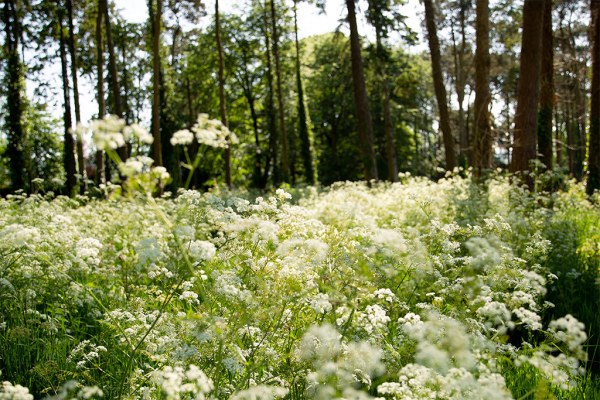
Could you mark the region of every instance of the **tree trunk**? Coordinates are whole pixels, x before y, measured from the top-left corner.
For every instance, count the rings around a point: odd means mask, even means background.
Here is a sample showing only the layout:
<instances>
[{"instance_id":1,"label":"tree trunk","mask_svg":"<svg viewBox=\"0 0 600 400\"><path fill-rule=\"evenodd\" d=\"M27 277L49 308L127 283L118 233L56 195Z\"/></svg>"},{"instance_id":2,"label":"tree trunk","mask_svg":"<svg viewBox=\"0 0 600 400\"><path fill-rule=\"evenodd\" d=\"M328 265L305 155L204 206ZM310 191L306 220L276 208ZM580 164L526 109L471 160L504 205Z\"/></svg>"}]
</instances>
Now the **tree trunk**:
<instances>
[{"instance_id":1,"label":"tree trunk","mask_svg":"<svg viewBox=\"0 0 600 400\"><path fill-rule=\"evenodd\" d=\"M434 81L434 87L440 115L440 125L442 133L446 158L446 170L452 170L456 165L456 160L454 146L454 140L451 130L449 113L448 109L446 89L443 81L439 40L437 34L437 29L435 19L435 12L432 0L424 0L426 25L428 34L428 39L431 56L433 81Z\"/></svg>"},{"instance_id":2,"label":"tree trunk","mask_svg":"<svg viewBox=\"0 0 600 400\"><path fill-rule=\"evenodd\" d=\"M26 188L25 175L26 165L25 148L26 132L23 125L23 116L25 105L23 98L25 90L25 82L24 71L19 50L21 31L21 24L17 10L16 0L7 0L4 4L3 15L2 15L5 28L5 41L6 73L4 78L6 94L6 106L8 113L5 119L5 126L8 138L6 153L9 159L10 178L12 191Z\"/></svg>"},{"instance_id":3,"label":"tree trunk","mask_svg":"<svg viewBox=\"0 0 600 400\"><path fill-rule=\"evenodd\" d=\"M274 104L273 71L271 55L270 38L268 26L269 18L267 12L267 2L265 1L263 12L265 44L266 51L265 54L266 58L267 90L267 94L266 105L268 118L269 136L269 151L267 157L262 184L263 188L267 185L269 171L271 171L274 183L279 181L278 151L279 137L277 127Z\"/></svg>"},{"instance_id":4,"label":"tree trunk","mask_svg":"<svg viewBox=\"0 0 600 400\"><path fill-rule=\"evenodd\" d=\"M109 54L109 63L110 83L115 115L120 118L123 118L123 110L121 98L120 85L114 44L107 0L103 0L103 5L104 19L106 34L107 45ZM117 149L120 158L124 160L128 157L126 145Z\"/></svg>"},{"instance_id":5,"label":"tree trunk","mask_svg":"<svg viewBox=\"0 0 600 400\"><path fill-rule=\"evenodd\" d=\"M73 88L74 102L76 125L81 123L81 118L78 81L77 69L77 55L75 41L73 18L73 9L72 0L66 0L66 5L68 16L69 35L68 40L68 45L71 61L71 73L73 81ZM76 144L77 154L78 172L80 176L80 193L83 194L86 189L86 171L84 154L83 149L83 138L78 136Z\"/></svg>"},{"instance_id":6,"label":"tree trunk","mask_svg":"<svg viewBox=\"0 0 600 400\"><path fill-rule=\"evenodd\" d=\"M151 18L153 71L153 80L152 123L152 135L154 139L152 146L152 157L156 166L163 166L161 139L160 124L160 94L161 90L160 79L160 66L161 62L160 53L160 41L162 17L162 4L163 0L151 0L149 3L149 17ZM154 2L157 7L152 7Z\"/></svg>"},{"instance_id":7,"label":"tree trunk","mask_svg":"<svg viewBox=\"0 0 600 400\"><path fill-rule=\"evenodd\" d=\"M590 121L589 155L588 160L588 179L586 187L586 192L591 195L596 190L600 190L600 0L591 0L592 28L592 71L591 94Z\"/></svg>"},{"instance_id":8,"label":"tree trunk","mask_svg":"<svg viewBox=\"0 0 600 400\"><path fill-rule=\"evenodd\" d=\"M348 13L348 20L350 27L350 35L352 74L355 101L356 105L360 146L361 148L365 174L365 179L369 181L378 179L378 173L373 141L373 130L371 117L369 109L364 72L361 52L361 48L356 19L355 0L346 0L346 4Z\"/></svg>"},{"instance_id":9,"label":"tree trunk","mask_svg":"<svg viewBox=\"0 0 600 400\"><path fill-rule=\"evenodd\" d=\"M530 161L535 160L537 155L536 150L537 109L539 102L542 34L544 2L536 0L525 0L523 11L523 25L519 80L517 92L517 103L513 149L513 157L510 169L513 173L530 171ZM533 179L528 176L523 176L529 187L533 189Z\"/></svg>"},{"instance_id":10,"label":"tree trunk","mask_svg":"<svg viewBox=\"0 0 600 400\"><path fill-rule=\"evenodd\" d=\"M96 33L95 31L97 50L97 72L98 76L97 87L97 97L99 108L98 115L98 119L102 119L106 114L106 108L104 88L104 51L102 25L103 23L103 13L102 6L103 0L98 0L98 13L96 19ZM96 152L96 184L100 185L106 183L105 167L104 158L104 152L99 148Z\"/></svg>"},{"instance_id":11,"label":"tree trunk","mask_svg":"<svg viewBox=\"0 0 600 400\"><path fill-rule=\"evenodd\" d=\"M477 0L476 7L476 41L477 45L475 57L475 101L474 106L475 124L475 147L473 156L475 172L476 176L481 176L482 170L491 168L493 159L492 154L493 142L489 112L490 97L489 80L490 66L489 43L489 4L488 0Z\"/></svg>"},{"instance_id":12,"label":"tree trunk","mask_svg":"<svg viewBox=\"0 0 600 400\"><path fill-rule=\"evenodd\" d=\"M538 117L537 137L538 143L538 151L540 154L540 160L549 171L553 168L553 146L552 142L553 138L552 129L554 92L553 77L554 60L552 18L552 0L545 0L544 5L544 12L542 34L542 54L540 84L540 99Z\"/></svg>"},{"instance_id":13,"label":"tree trunk","mask_svg":"<svg viewBox=\"0 0 600 400\"><path fill-rule=\"evenodd\" d=\"M459 19L461 38L460 45L457 50L456 42L454 35L454 29L452 29L453 45L456 75L455 82L455 88L457 96L458 108L458 119L457 123L458 127L459 149L459 166L466 167L471 160L471 154L469 140L469 133L466 126L464 105L466 82L467 80L468 68L465 64L465 59L467 43L466 30L466 12L468 5L465 0L461 0L460 3Z\"/></svg>"},{"instance_id":14,"label":"tree trunk","mask_svg":"<svg viewBox=\"0 0 600 400\"><path fill-rule=\"evenodd\" d=\"M393 131L393 123L391 113L391 107L389 83L386 76L385 78L383 92L384 90L384 96L383 119L386 142L386 151L388 175L388 180L392 182L398 182L398 172L396 152Z\"/></svg>"},{"instance_id":15,"label":"tree trunk","mask_svg":"<svg viewBox=\"0 0 600 400\"><path fill-rule=\"evenodd\" d=\"M294 18L295 48L296 52L296 77L298 101L299 136L301 143L301 149L305 175L307 183L313 185L315 182L315 176L313 164L309 129L307 112L304 97L304 92L301 73L300 48L298 36L297 7L298 0L294 0L294 8L293 6Z\"/></svg>"},{"instance_id":16,"label":"tree trunk","mask_svg":"<svg viewBox=\"0 0 600 400\"><path fill-rule=\"evenodd\" d=\"M219 64L218 76L219 82L219 99L221 122L226 126L228 125L227 118L227 114L226 101L224 87L225 83L224 68L224 61L223 48L221 40L220 26L219 5L219 1L215 0L215 9L216 43L218 52ZM232 185L231 174L231 152L229 138L227 138L228 146L225 150L225 173L227 186L231 189Z\"/></svg>"},{"instance_id":17,"label":"tree trunk","mask_svg":"<svg viewBox=\"0 0 600 400\"><path fill-rule=\"evenodd\" d=\"M290 179L289 145L285 123L285 117L283 99L282 79L279 49L279 38L277 26L277 16L275 6L275 0L270 1L271 20L272 32L273 36L272 41L272 48L275 65L276 82L278 109L279 125L279 130L282 148L281 159L281 171L283 181L289 183Z\"/></svg>"},{"instance_id":18,"label":"tree trunk","mask_svg":"<svg viewBox=\"0 0 600 400\"><path fill-rule=\"evenodd\" d=\"M59 46L63 87L64 113L63 117L64 125L64 166L66 174L66 195L72 196L77 183L76 176L75 147L73 137L71 133L72 123L70 97L69 78L66 51L65 46L66 46L63 25L63 10L59 8L58 22L59 26Z\"/></svg>"}]
</instances>

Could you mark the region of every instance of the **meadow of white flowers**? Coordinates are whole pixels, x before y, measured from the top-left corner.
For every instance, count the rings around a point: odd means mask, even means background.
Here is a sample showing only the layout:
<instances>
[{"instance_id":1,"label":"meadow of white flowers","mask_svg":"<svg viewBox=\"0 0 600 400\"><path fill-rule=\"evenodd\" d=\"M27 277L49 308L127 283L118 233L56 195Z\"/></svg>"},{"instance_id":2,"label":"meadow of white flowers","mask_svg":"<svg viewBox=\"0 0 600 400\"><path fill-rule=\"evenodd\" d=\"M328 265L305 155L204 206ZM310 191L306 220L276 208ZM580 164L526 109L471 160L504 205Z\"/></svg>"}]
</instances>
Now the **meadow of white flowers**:
<instances>
[{"instance_id":1,"label":"meadow of white flowers","mask_svg":"<svg viewBox=\"0 0 600 400\"><path fill-rule=\"evenodd\" d=\"M547 321L544 313L554 306L545 299L551 285L560 278L544 265L553 244L543 235L549 223L575 207L598 214L598 208L584 199L580 185L552 197L551 204L509 183L508 178L497 176L481 187L455 174L436 182L404 175L398 184L339 183L325 190L308 189L289 192L279 189L273 195L255 198L246 193L182 191L173 199L146 196L98 200L84 197L45 199L42 195L18 196L0 200L0 382L0 399L159 399L510 399L523 376L568 399L585 373L587 328L570 314Z\"/></svg>"}]
</instances>

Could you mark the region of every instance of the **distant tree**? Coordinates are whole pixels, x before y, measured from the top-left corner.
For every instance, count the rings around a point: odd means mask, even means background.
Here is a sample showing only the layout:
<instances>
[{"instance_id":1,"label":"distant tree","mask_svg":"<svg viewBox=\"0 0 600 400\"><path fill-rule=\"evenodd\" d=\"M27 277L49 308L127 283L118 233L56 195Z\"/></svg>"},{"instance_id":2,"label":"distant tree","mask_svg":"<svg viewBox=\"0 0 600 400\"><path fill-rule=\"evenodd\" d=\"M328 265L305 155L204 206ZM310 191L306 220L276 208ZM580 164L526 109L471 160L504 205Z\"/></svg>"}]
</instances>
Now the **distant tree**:
<instances>
[{"instance_id":1,"label":"distant tree","mask_svg":"<svg viewBox=\"0 0 600 400\"><path fill-rule=\"evenodd\" d=\"M489 111L491 96L489 85L490 66L489 43L489 0L477 0L476 5L476 42L475 65L475 93L474 116L475 120L474 133L473 166L477 175L481 175L482 170L492 168L492 163L493 139L492 134Z\"/></svg>"},{"instance_id":2,"label":"distant tree","mask_svg":"<svg viewBox=\"0 0 600 400\"><path fill-rule=\"evenodd\" d=\"M591 95L590 130L588 168L588 179L586 189L587 193L591 195L596 190L600 190L600 0L591 0L591 10L592 44L591 48L592 56L592 72Z\"/></svg>"},{"instance_id":3,"label":"distant tree","mask_svg":"<svg viewBox=\"0 0 600 400\"><path fill-rule=\"evenodd\" d=\"M447 94L443 79L441 64L440 46L437 31L434 5L432 0L424 0L425 12L425 19L428 37L432 68L432 74L434 83L434 87L440 116L440 124L444 145L446 165L446 170L452 170L456 165L456 159L454 147L454 140L451 129L449 111L448 113Z\"/></svg>"},{"instance_id":4,"label":"distant tree","mask_svg":"<svg viewBox=\"0 0 600 400\"><path fill-rule=\"evenodd\" d=\"M552 0L545 0L542 34L542 54L541 65L540 88L540 101L539 105L537 133L538 151L540 155L540 160L548 170L553 168L553 137L552 130L554 98L553 69L554 71L554 47L552 23Z\"/></svg>"},{"instance_id":5,"label":"distant tree","mask_svg":"<svg viewBox=\"0 0 600 400\"><path fill-rule=\"evenodd\" d=\"M75 118L76 125L81 123L81 116L78 77L78 59L75 35L73 11L73 5L72 0L66 0L67 15L69 32L68 41L68 46L71 64L71 74L73 85L73 91ZM84 153L83 148L83 137L76 137L76 145L78 172L80 179L79 187L81 195L86 191L86 170Z\"/></svg>"},{"instance_id":6,"label":"distant tree","mask_svg":"<svg viewBox=\"0 0 600 400\"><path fill-rule=\"evenodd\" d=\"M148 0L149 17L151 29L153 70L152 75L152 135L154 139L152 146L152 155L155 165L162 166L163 162L161 141L160 118L160 107L161 103L160 98L161 86L160 82L161 66L161 53L160 55L163 0Z\"/></svg>"},{"instance_id":7,"label":"distant tree","mask_svg":"<svg viewBox=\"0 0 600 400\"><path fill-rule=\"evenodd\" d=\"M220 112L221 122L226 126L228 126L227 117L227 110L225 94L225 71L223 47L221 37L221 30L219 10L219 1L215 0L215 33L219 62L218 72L219 98ZM226 184L230 189L232 185L231 174L231 151L229 147L225 149L225 170Z\"/></svg>"},{"instance_id":8,"label":"distant tree","mask_svg":"<svg viewBox=\"0 0 600 400\"><path fill-rule=\"evenodd\" d=\"M350 28L350 40L352 71L352 78L354 90L354 95L358 124L359 137L361 146L363 166L365 173L365 179L370 180L378 180L378 174L374 148L373 130L366 89L364 69L361 52L361 48L356 19L355 0L346 0L347 14L348 21Z\"/></svg>"},{"instance_id":9,"label":"distant tree","mask_svg":"<svg viewBox=\"0 0 600 400\"><path fill-rule=\"evenodd\" d=\"M9 159L11 190L27 189L30 183L26 181L26 162L25 153L26 131L24 125L24 112L26 107L24 66L21 61L21 56L20 52L22 32L22 19L16 0L5 0L2 12L2 20L4 25L5 39L4 54L6 58L6 72L4 76L4 82L6 89L6 101L5 105L6 111L5 123L8 139L6 154Z\"/></svg>"},{"instance_id":10,"label":"distant tree","mask_svg":"<svg viewBox=\"0 0 600 400\"><path fill-rule=\"evenodd\" d=\"M523 23L519 81L518 88L512 163L509 170L514 173L530 171L530 161L535 160L537 156L536 141L537 119L537 110L539 102L542 37L544 2L537 0L525 0L523 11ZM527 184L532 188L533 182L531 178L525 177Z\"/></svg>"},{"instance_id":11,"label":"distant tree","mask_svg":"<svg viewBox=\"0 0 600 400\"><path fill-rule=\"evenodd\" d=\"M103 31L102 26L104 17L103 6L103 0L98 0L95 30L96 50L97 58L96 62L97 72L97 90L98 112L98 118L101 119L106 115L106 104L104 86L104 48ZM95 160L96 164L96 184L105 183L106 179L105 171L104 154L103 150L99 149L96 152Z\"/></svg>"},{"instance_id":12,"label":"distant tree","mask_svg":"<svg viewBox=\"0 0 600 400\"><path fill-rule=\"evenodd\" d=\"M59 41L59 47L63 88L63 92L64 112L63 116L64 130L64 167L66 174L66 194L72 196L77 185L76 176L75 145L71 131L72 125L71 104L68 65L66 51L67 42L64 32L64 16L63 5L59 4L57 13L58 19L57 25Z\"/></svg>"}]
</instances>

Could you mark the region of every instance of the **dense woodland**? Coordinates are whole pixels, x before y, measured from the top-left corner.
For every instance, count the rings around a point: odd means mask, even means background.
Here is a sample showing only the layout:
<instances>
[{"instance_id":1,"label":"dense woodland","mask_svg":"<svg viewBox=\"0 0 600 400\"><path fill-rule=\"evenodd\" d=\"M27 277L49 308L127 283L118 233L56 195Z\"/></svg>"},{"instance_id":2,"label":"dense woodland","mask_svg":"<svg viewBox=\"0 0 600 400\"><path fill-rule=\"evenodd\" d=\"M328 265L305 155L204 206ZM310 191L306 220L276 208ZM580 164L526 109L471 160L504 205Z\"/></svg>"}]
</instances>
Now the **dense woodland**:
<instances>
[{"instance_id":1,"label":"dense woodland","mask_svg":"<svg viewBox=\"0 0 600 400\"><path fill-rule=\"evenodd\" d=\"M513 172L550 170L587 182L588 194L600 187L600 91L599 87L600 1L544 0L421 0L424 38L410 29L399 10L403 0L345 1L347 16L337 32L298 39L299 25L311 22L297 19L298 0L249 0L236 2L236 13L223 13L218 0L208 7L207 1L148 0L148 22L137 24L126 21L111 0L4 0L2 4L2 129L0 133L0 187L3 192L52 192L73 195L120 177L113 160L95 146L81 120L81 82L94 82L98 120L112 114L130 125L149 120L153 143L141 146L128 143L118 149L119 159L146 154L170 173L170 191L186 186L205 189L217 184L264 189L284 185L330 184L342 180L397 180L399 172L435 177L457 167L471 168L478 177L497 167ZM177 143L172 134L193 127L201 113L218 120L240 139L215 148L195 140ZM54 87L48 77L48 65L60 66L61 87ZM64 111L61 119L49 111L48 102L60 102ZM368 40L356 20L365 19L375 39ZM426 40L429 51L420 54L413 49L420 40ZM324 10L325 0L311 0L311 6Z\"/></svg>"}]
</instances>

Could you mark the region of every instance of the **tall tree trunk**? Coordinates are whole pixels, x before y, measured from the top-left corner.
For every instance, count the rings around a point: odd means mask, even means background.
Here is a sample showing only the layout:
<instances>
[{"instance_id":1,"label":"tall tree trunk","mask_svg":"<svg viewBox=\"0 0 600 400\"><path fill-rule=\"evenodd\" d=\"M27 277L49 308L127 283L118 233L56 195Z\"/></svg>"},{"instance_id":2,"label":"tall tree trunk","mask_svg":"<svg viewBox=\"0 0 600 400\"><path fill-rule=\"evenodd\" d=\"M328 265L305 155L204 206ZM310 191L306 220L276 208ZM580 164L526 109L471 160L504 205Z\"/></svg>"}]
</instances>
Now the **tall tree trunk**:
<instances>
[{"instance_id":1,"label":"tall tree trunk","mask_svg":"<svg viewBox=\"0 0 600 400\"><path fill-rule=\"evenodd\" d=\"M475 124L475 147L473 155L473 165L477 176L480 176L484 169L488 169L492 167L492 152L493 142L489 112L490 97L489 80L490 66L489 43L489 4L488 0L477 0L476 7L476 42L475 67L475 101L474 106Z\"/></svg>"},{"instance_id":2,"label":"tall tree trunk","mask_svg":"<svg viewBox=\"0 0 600 400\"><path fill-rule=\"evenodd\" d=\"M282 178L284 182L290 182L289 144L285 122L285 116L283 99L282 78L280 57L279 50L279 37L277 23L278 22L275 5L275 0L270 0L271 22L273 38L272 39L272 46L273 56L275 63L275 68L277 95L279 126L279 130L282 148L281 159L281 168Z\"/></svg>"},{"instance_id":3,"label":"tall tree trunk","mask_svg":"<svg viewBox=\"0 0 600 400\"><path fill-rule=\"evenodd\" d=\"M300 55L300 48L298 34L297 11L297 6L298 0L294 0L293 13L294 11L294 27L295 39L296 61L296 77L298 101L298 112L299 134L301 145L301 150L305 174L307 183L313 185L315 182L315 176L313 163L307 112L304 97L304 90L302 81Z\"/></svg>"},{"instance_id":4,"label":"tall tree trunk","mask_svg":"<svg viewBox=\"0 0 600 400\"><path fill-rule=\"evenodd\" d=\"M58 23L59 25L59 46L63 87L64 113L63 117L64 125L64 166L66 174L66 191L67 195L72 196L77 183L76 178L75 144L71 133L72 121L70 99L69 77L66 50L66 45L63 26L63 10L59 7Z\"/></svg>"},{"instance_id":5,"label":"tall tree trunk","mask_svg":"<svg viewBox=\"0 0 600 400\"><path fill-rule=\"evenodd\" d=\"M68 16L68 24L69 28L68 45L71 61L71 72L73 83L73 90L75 114L76 125L81 123L80 101L79 96L77 57L75 42L74 26L73 21L73 9L72 0L66 0L66 5ZM77 135L76 150L77 148L77 157L78 171L81 180L80 185L80 193L83 194L86 189L86 171L84 154L83 149L83 138Z\"/></svg>"},{"instance_id":6,"label":"tall tree trunk","mask_svg":"<svg viewBox=\"0 0 600 400\"><path fill-rule=\"evenodd\" d=\"M591 0L592 30L592 71L591 94L590 119L589 158L588 159L588 179L586 187L587 193L591 195L595 190L600 190L600 0Z\"/></svg>"},{"instance_id":7,"label":"tall tree trunk","mask_svg":"<svg viewBox=\"0 0 600 400\"><path fill-rule=\"evenodd\" d=\"M352 67L352 76L358 123L359 138L363 161L365 174L365 179L369 180L378 180L378 174L373 139L373 130L371 117L369 109L362 58L360 40L357 27L355 5L355 0L346 0L350 30L351 59Z\"/></svg>"},{"instance_id":8,"label":"tall tree trunk","mask_svg":"<svg viewBox=\"0 0 600 400\"><path fill-rule=\"evenodd\" d=\"M228 125L227 118L227 113L225 93L224 86L225 86L224 65L224 59L220 28L219 1L215 0L215 9L216 43L218 52L219 64L218 74L219 82L219 99L221 122L226 126ZM229 138L227 138L228 146L225 150L225 169L226 183L229 188L232 188L231 171L231 152Z\"/></svg>"},{"instance_id":9,"label":"tall tree trunk","mask_svg":"<svg viewBox=\"0 0 600 400\"><path fill-rule=\"evenodd\" d=\"M161 89L160 80L160 66L161 62L160 51L160 43L162 16L162 4L163 0L150 0L149 5L149 15L151 20L153 71L153 78L152 82L153 90L152 113L152 133L154 140L152 146L152 155L155 165L159 166L163 165L160 125L160 93Z\"/></svg>"},{"instance_id":10,"label":"tall tree trunk","mask_svg":"<svg viewBox=\"0 0 600 400\"><path fill-rule=\"evenodd\" d=\"M513 157L510 169L513 173L526 171L530 170L529 162L537 157L536 149L537 109L539 102L542 34L544 2L536 0L524 0L522 42L520 58L520 70L517 94L517 103L513 149ZM533 180L528 176L524 176L525 180L529 187L533 189Z\"/></svg>"},{"instance_id":11,"label":"tall tree trunk","mask_svg":"<svg viewBox=\"0 0 600 400\"><path fill-rule=\"evenodd\" d=\"M383 119L386 142L386 151L388 175L388 180L392 182L398 182L398 170L396 152L393 131L393 123L391 113L391 107L389 83L386 76L385 79L383 88L384 96Z\"/></svg>"},{"instance_id":12,"label":"tall tree trunk","mask_svg":"<svg viewBox=\"0 0 600 400\"><path fill-rule=\"evenodd\" d=\"M25 91L25 82L24 71L19 50L21 31L21 24L15 0L5 0L2 14L5 30L5 41L6 73L4 78L6 93L6 105L8 113L5 119L5 126L8 138L6 153L9 159L10 178L12 190L26 189L25 175L26 165L25 148L26 132L23 125L23 117L25 102L23 98Z\"/></svg>"},{"instance_id":13,"label":"tall tree trunk","mask_svg":"<svg viewBox=\"0 0 600 400\"><path fill-rule=\"evenodd\" d=\"M440 117L440 125L442 133L446 158L446 170L452 170L456 165L456 159L454 147L454 140L451 129L447 100L447 95L443 80L441 61L440 48L435 19L435 12L432 0L424 0L426 25L428 34L428 39L431 56L433 81Z\"/></svg>"},{"instance_id":14,"label":"tall tree trunk","mask_svg":"<svg viewBox=\"0 0 600 400\"><path fill-rule=\"evenodd\" d=\"M552 18L552 0L545 0L544 5L544 12L542 34L542 52L540 84L540 99L538 117L537 137L538 145L538 151L540 154L540 160L550 171L553 167L553 146L552 142L553 138L552 129L554 92L553 77L554 60Z\"/></svg>"},{"instance_id":15,"label":"tall tree trunk","mask_svg":"<svg viewBox=\"0 0 600 400\"><path fill-rule=\"evenodd\" d=\"M266 186L269 172L271 172L274 183L280 180L278 160L279 134L277 126L274 102L273 73L273 69L271 56L271 52L269 28L269 19L267 11L267 1L265 0L263 11L265 46L267 85L267 95L266 104L268 120L269 134L269 151L267 157L262 186Z\"/></svg>"},{"instance_id":16,"label":"tall tree trunk","mask_svg":"<svg viewBox=\"0 0 600 400\"><path fill-rule=\"evenodd\" d=\"M466 167L471 160L471 155L468 132L466 126L464 105L466 82L467 80L468 68L465 64L465 59L467 43L466 30L466 11L469 6L466 0L460 0L459 18L460 32L461 36L459 45L457 47L453 24L451 25L455 70L455 87L458 105L458 119L457 123L459 144L458 162L460 166Z\"/></svg>"},{"instance_id":17,"label":"tall tree trunk","mask_svg":"<svg viewBox=\"0 0 600 400\"><path fill-rule=\"evenodd\" d=\"M123 110L121 96L119 76L117 67L117 63L111 25L110 17L107 0L102 0L103 4L104 20L105 25L107 46L109 54L109 63L110 83L115 115L120 118L123 118ZM128 157L126 145L117 149L120 158L124 160Z\"/></svg>"},{"instance_id":18,"label":"tall tree trunk","mask_svg":"<svg viewBox=\"0 0 600 400\"><path fill-rule=\"evenodd\" d=\"M97 98L99 107L98 114L98 119L102 119L106 114L106 106L104 88L104 50L102 26L103 22L103 10L102 8L103 0L98 0L98 13L96 19L96 33L95 31L97 50L97 72L98 76L97 87ZM100 185L106 182L104 157L104 153L102 149L98 149L96 152L96 184Z\"/></svg>"},{"instance_id":19,"label":"tall tree trunk","mask_svg":"<svg viewBox=\"0 0 600 400\"><path fill-rule=\"evenodd\" d=\"M128 70L127 49L127 25L123 26L123 31L122 35L119 40L121 45L121 55L123 64L122 67L123 97L122 102L123 114L126 124L130 124L136 122L133 118L133 113L130 105L129 98L129 81ZM132 147L128 146L128 153L131 153L131 148Z\"/></svg>"}]
</instances>

